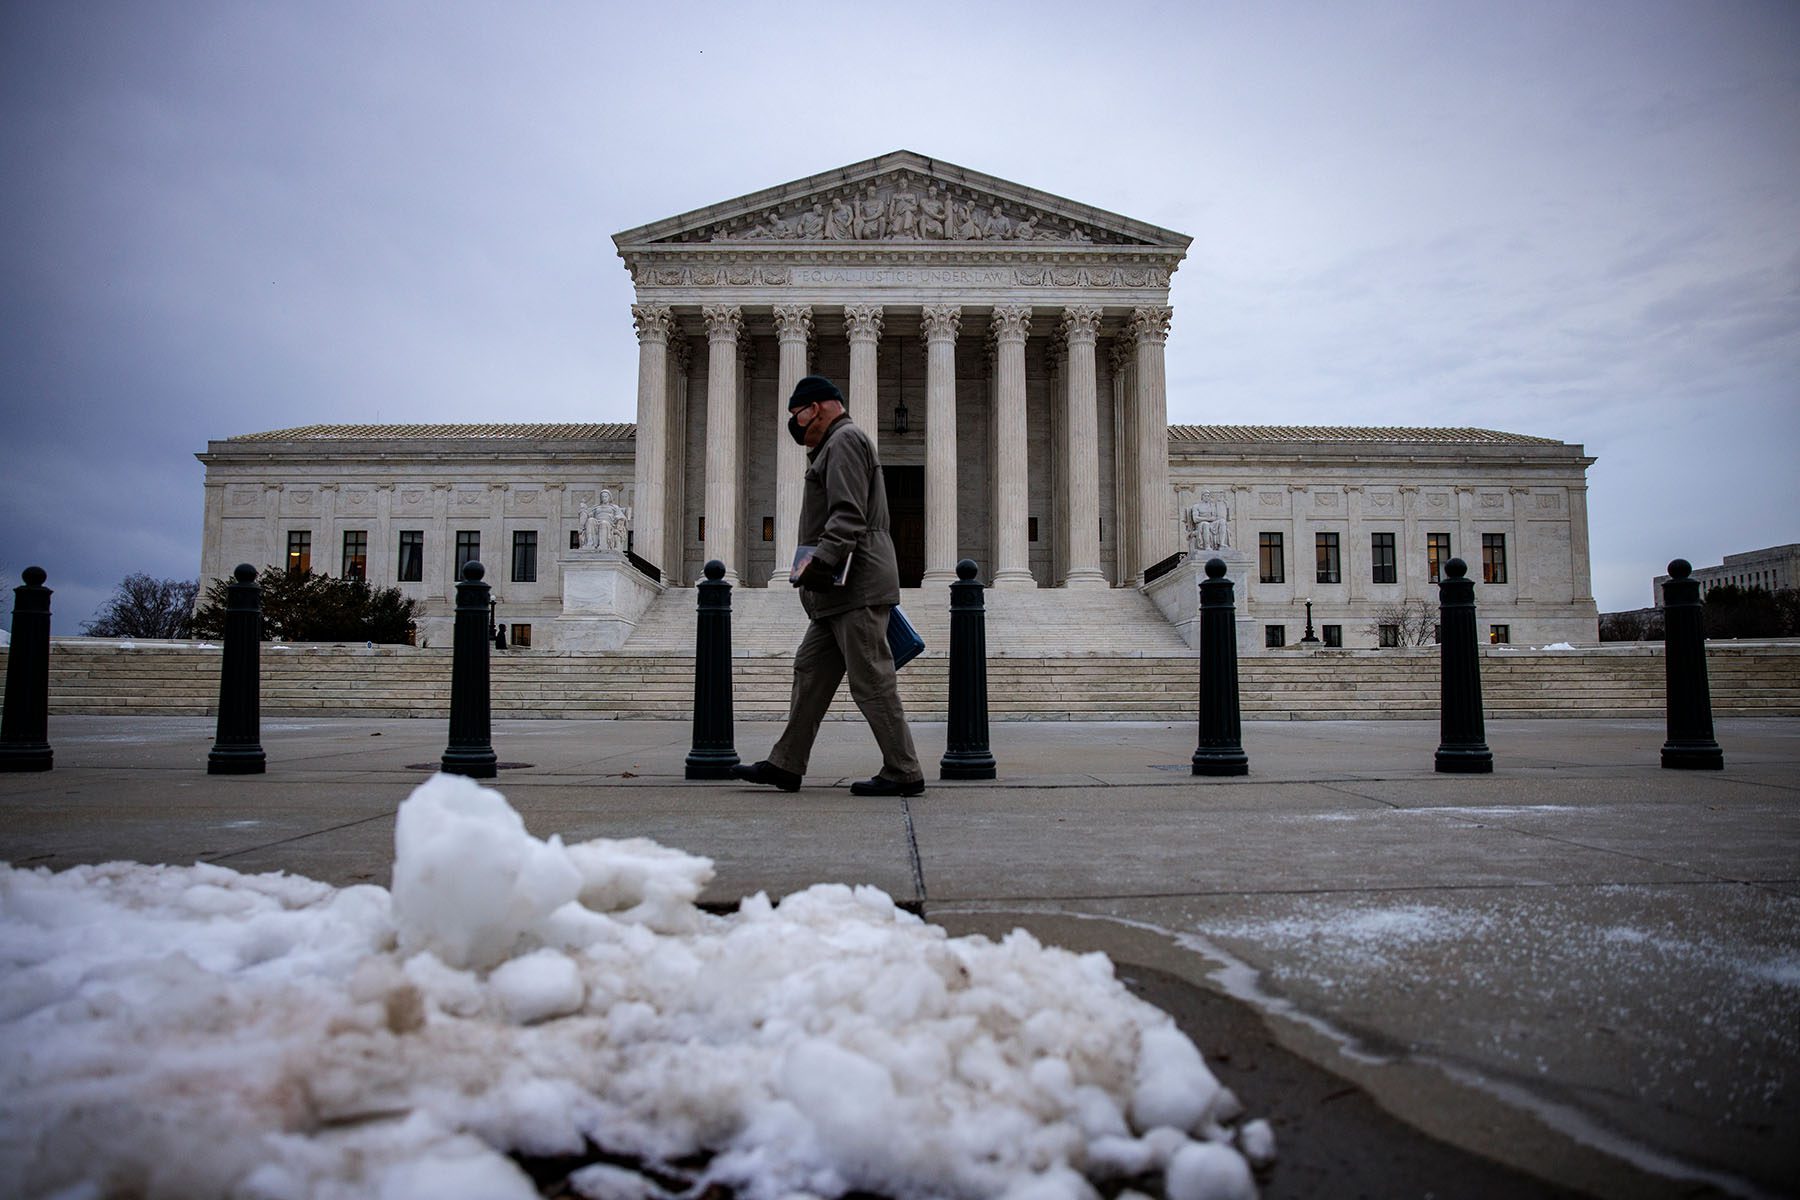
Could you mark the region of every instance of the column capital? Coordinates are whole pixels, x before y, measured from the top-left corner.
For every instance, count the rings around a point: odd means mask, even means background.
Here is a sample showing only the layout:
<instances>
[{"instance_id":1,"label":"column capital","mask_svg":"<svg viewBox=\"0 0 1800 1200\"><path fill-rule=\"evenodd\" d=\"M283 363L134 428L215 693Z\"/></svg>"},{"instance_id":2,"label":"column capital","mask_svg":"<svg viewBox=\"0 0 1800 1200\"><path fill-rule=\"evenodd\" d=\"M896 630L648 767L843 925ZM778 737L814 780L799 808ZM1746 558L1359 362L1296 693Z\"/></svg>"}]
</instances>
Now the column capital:
<instances>
[{"instance_id":1,"label":"column capital","mask_svg":"<svg viewBox=\"0 0 1800 1200\"><path fill-rule=\"evenodd\" d=\"M1109 367L1115 379L1122 376L1134 365L1135 347L1131 340L1123 337L1116 337L1111 340L1109 354Z\"/></svg>"},{"instance_id":2,"label":"column capital","mask_svg":"<svg viewBox=\"0 0 1800 1200\"><path fill-rule=\"evenodd\" d=\"M1143 306L1133 310L1129 323L1131 334L1139 344L1162 344L1166 342L1172 317L1172 308L1168 306Z\"/></svg>"},{"instance_id":3,"label":"column capital","mask_svg":"<svg viewBox=\"0 0 1800 1200\"><path fill-rule=\"evenodd\" d=\"M735 343L741 334L743 327L741 307L734 305L703 306L702 313L710 343Z\"/></svg>"},{"instance_id":4,"label":"column capital","mask_svg":"<svg viewBox=\"0 0 1800 1200\"><path fill-rule=\"evenodd\" d=\"M1063 335L1070 344L1093 344L1097 339L1098 330L1102 315L1100 307L1086 305L1076 305L1065 308L1059 327Z\"/></svg>"},{"instance_id":5,"label":"column capital","mask_svg":"<svg viewBox=\"0 0 1800 1200\"><path fill-rule=\"evenodd\" d=\"M668 370L673 375L684 375L690 370L692 353L689 339L677 331L671 335L668 344L669 359Z\"/></svg>"},{"instance_id":6,"label":"column capital","mask_svg":"<svg viewBox=\"0 0 1800 1200\"><path fill-rule=\"evenodd\" d=\"M922 336L927 343L940 342L955 342L960 329L961 307L954 305L925 305L922 314Z\"/></svg>"},{"instance_id":7,"label":"column capital","mask_svg":"<svg viewBox=\"0 0 1800 1200\"><path fill-rule=\"evenodd\" d=\"M1004 305L994 308L990 324L990 331L999 344L1023 344L1028 338L1030 326L1030 310L1028 306Z\"/></svg>"},{"instance_id":8,"label":"column capital","mask_svg":"<svg viewBox=\"0 0 1800 1200\"><path fill-rule=\"evenodd\" d=\"M666 305L646 304L633 304L631 308L636 333L641 343L654 343L667 344L676 324L672 308Z\"/></svg>"},{"instance_id":9,"label":"column capital","mask_svg":"<svg viewBox=\"0 0 1800 1200\"><path fill-rule=\"evenodd\" d=\"M812 310L809 305L776 305L773 311L779 341L783 343L807 342L813 334L813 321Z\"/></svg>"},{"instance_id":10,"label":"column capital","mask_svg":"<svg viewBox=\"0 0 1800 1200\"><path fill-rule=\"evenodd\" d=\"M844 309L844 319L848 340L853 343L876 343L881 336L883 325L883 308L878 305L847 305Z\"/></svg>"}]
</instances>

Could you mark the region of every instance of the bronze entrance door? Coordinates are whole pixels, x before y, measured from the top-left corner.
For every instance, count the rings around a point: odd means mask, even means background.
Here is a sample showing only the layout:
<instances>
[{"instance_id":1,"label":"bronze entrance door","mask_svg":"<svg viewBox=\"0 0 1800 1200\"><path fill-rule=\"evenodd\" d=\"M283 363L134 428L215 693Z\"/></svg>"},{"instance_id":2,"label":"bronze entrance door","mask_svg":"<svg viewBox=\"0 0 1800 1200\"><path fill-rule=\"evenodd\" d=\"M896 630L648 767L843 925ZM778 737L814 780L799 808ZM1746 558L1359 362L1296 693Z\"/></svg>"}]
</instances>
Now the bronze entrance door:
<instances>
[{"instance_id":1,"label":"bronze entrance door","mask_svg":"<svg viewBox=\"0 0 1800 1200\"><path fill-rule=\"evenodd\" d=\"M883 466L890 516L891 534L896 550L900 587L915 588L920 586L924 567L925 530L924 503L924 468L920 466Z\"/></svg>"}]
</instances>

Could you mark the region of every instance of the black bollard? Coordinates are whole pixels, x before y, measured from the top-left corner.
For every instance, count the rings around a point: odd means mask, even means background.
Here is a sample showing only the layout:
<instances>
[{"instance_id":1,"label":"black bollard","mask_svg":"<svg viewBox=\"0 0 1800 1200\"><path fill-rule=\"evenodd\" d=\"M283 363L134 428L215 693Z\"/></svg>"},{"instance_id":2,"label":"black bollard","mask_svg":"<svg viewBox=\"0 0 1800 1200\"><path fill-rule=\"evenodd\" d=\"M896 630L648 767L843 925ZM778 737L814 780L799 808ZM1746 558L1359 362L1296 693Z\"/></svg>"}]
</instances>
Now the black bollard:
<instances>
[{"instance_id":1,"label":"black bollard","mask_svg":"<svg viewBox=\"0 0 1800 1200\"><path fill-rule=\"evenodd\" d=\"M951 584L948 717L946 751L940 762L940 779L995 779L998 771L989 742L985 631L984 585L977 580L978 566L972 559L963 559L956 566L957 581Z\"/></svg>"},{"instance_id":2,"label":"black bollard","mask_svg":"<svg viewBox=\"0 0 1800 1200\"><path fill-rule=\"evenodd\" d=\"M1239 776L1248 774L1248 758L1242 746L1233 583L1226 577L1227 566L1223 560L1214 556L1205 565L1206 579L1200 582L1200 662L1198 742L1190 764L1194 776Z\"/></svg>"},{"instance_id":3,"label":"black bollard","mask_svg":"<svg viewBox=\"0 0 1800 1200\"><path fill-rule=\"evenodd\" d=\"M732 768L741 762L734 746L731 664L731 584L724 580L725 565L717 559L705 563L703 580L696 583L697 599L696 655L692 747L684 765L686 779L720 779L732 777Z\"/></svg>"},{"instance_id":4,"label":"black bollard","mask_svg":"<svg viewBox=\"0 0 1800 1200\"><path fill-rule=\"evenodd\" d=\"M256 568L246 562L234 570L234 582L228 585L215 745L208 755L207 774L260 774L266 771L266 755L260 744L260 647L262 621Z\"/></svg>"},{"instance_id":5,"label":"black bollard","mask_svg":"<svg viewBox=\"0 0 1800 1200\"><path fill-rule=\"evenodd\" d=\"M473 778L494 778L497 774L497 757L491 743L489 608L489 585L482 581L486 570L480 562L471 560L463 566L457 592L454 622L449 744L441 760L441 771Z\"/></svg>"},{"instance_id":6,"label":"black bollard","mask_svg":"<svg viewBox=\"0 0 1800 1200\"><path fill-rule=\"evenodd\" d=\"M1440 582L1440 743L1435 755L1435 770L1440 773L1492 773L1493 755L1486 743L1479 666L1474 581L1467 578L1467 564L1459 558L1449 559Z\"/></svg>"},{"instance_id":7,"label":"black bollard","mask_svg":"<svg viewBox=\"0 0 1800 1200\"><path fill-rule=\"evenodd\" d=\"M1661 766L1672 769L1720 770L1724 767L1722 750L1714 736L1705 648L1705 618L1699 583L1691 579L1691 563L1678 558L1669 564L1670 579L1664 583L1666 718L1666 740L1661 752Z\"/></svg>"},{"instance_id":8,"label":"black bollard","mask_svg":"<svg viewBox=\"0 0 1800 1200\"><path fill-rule=\"evenodd\" d=\"M23 585L14 588L15 602L6 677L6 691L0 715L0 772L33 772L53 769L53 751L47 740L51 590L43 586L48 575L41 567L31 566L22 571Z\"/></svg>"}]
</instances>

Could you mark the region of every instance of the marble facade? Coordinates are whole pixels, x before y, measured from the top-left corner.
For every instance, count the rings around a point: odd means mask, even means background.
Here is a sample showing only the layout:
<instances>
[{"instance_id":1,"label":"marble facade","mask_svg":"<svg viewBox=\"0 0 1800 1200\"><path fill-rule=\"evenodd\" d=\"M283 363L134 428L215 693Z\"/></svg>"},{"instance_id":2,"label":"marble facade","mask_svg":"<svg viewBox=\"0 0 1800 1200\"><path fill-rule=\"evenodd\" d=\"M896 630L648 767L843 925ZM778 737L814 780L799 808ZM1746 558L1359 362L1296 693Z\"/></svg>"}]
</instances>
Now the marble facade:
<instances>
[{"instance_id":1,"label":"marble facade","mask_svg":"<svg viewBox=\"0 0 1800 1200\"><path fill-rule=\"evenodd\" d=\"M1297 643L1301 602L1342 628L1347 647L1374 644L1369 614L1392 598L1435 597L1425 562L1426 533L1451 534L1451 550L1479 568L1483 534L1506 538L1513 570L1481 595L1484 616L1512 627L1514 640L1592 640L1595 616L1587 575L1584 454L1579 446L1492 431L1169 426L1164 346L1178 324L1169 303L1170 278L1186 254L1189 237L904 151L626 231L614 239L632 281L638 350L636 426L332 426L258 434L208 444L204 578L223 577L237 561L281 562L289 533L307 531L317 568L336 574L346 532L366 536L368 578L394 583L402 533L423 545L424 578L400 585L427 602L427 628L446 638L458 534L477 533L506 620L534 624L533 646L599 647L593 637L561 638L565 563L582 539L582 513L605 487L630 515L631 547L673 586L689 586L716 556L740 587L784 580L797 522L803 453L785 434L785 397L803 373L825 373L844 387L853 417L879 441L905 587L948 583L958 558L973 557L998 588L1139 587L1148 568L1189 547L1192 509L1204 509L1208 537L1229 541L1243 611L1259 623L1290 622ZM1314 583L1313 544L1321 531L1339 536L1340 582ZM1254 575L1261 535L1279 532L1288 560L1279 584ZM1372 581L1370 535L1392 535L1398 561L1394 584ZM513 579L508 557L518 537L536 539L535 579Z\"/></svg>"}]
</instances>

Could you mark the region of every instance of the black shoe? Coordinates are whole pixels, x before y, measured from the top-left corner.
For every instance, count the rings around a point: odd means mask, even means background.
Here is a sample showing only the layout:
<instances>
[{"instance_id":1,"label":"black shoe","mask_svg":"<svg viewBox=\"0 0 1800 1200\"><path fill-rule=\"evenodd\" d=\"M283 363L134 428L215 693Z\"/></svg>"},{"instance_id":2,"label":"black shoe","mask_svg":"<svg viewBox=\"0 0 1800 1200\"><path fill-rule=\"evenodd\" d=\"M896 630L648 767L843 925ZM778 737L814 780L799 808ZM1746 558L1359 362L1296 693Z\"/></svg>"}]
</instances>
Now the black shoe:
<instances>
[{"instance_id":1,"label":"black shoe","mask_svg":"<svg viewBox=\"0 0 1800 1200\"><path fill-rule=\"evenodd\" d=\"M925 789L924 779L906 783L897 782L878 775L867 780L860 780L851 784L850 790L852 794L864 796L891 796L908 797L921 795Z\"/></svg>"},{"instance_id":2,"label":"black shoe","mask_svg":"<svg viewBox=\"0 0 1800 1200\"><path fill-rule=\"evenodd\" d=\"M802 782L801 776L775 766L766 759L750 765L735 765L730 769L734 777L753 783L771 785L788 792L795 792L800 789Z\"/></svg>"}]
</instances>

